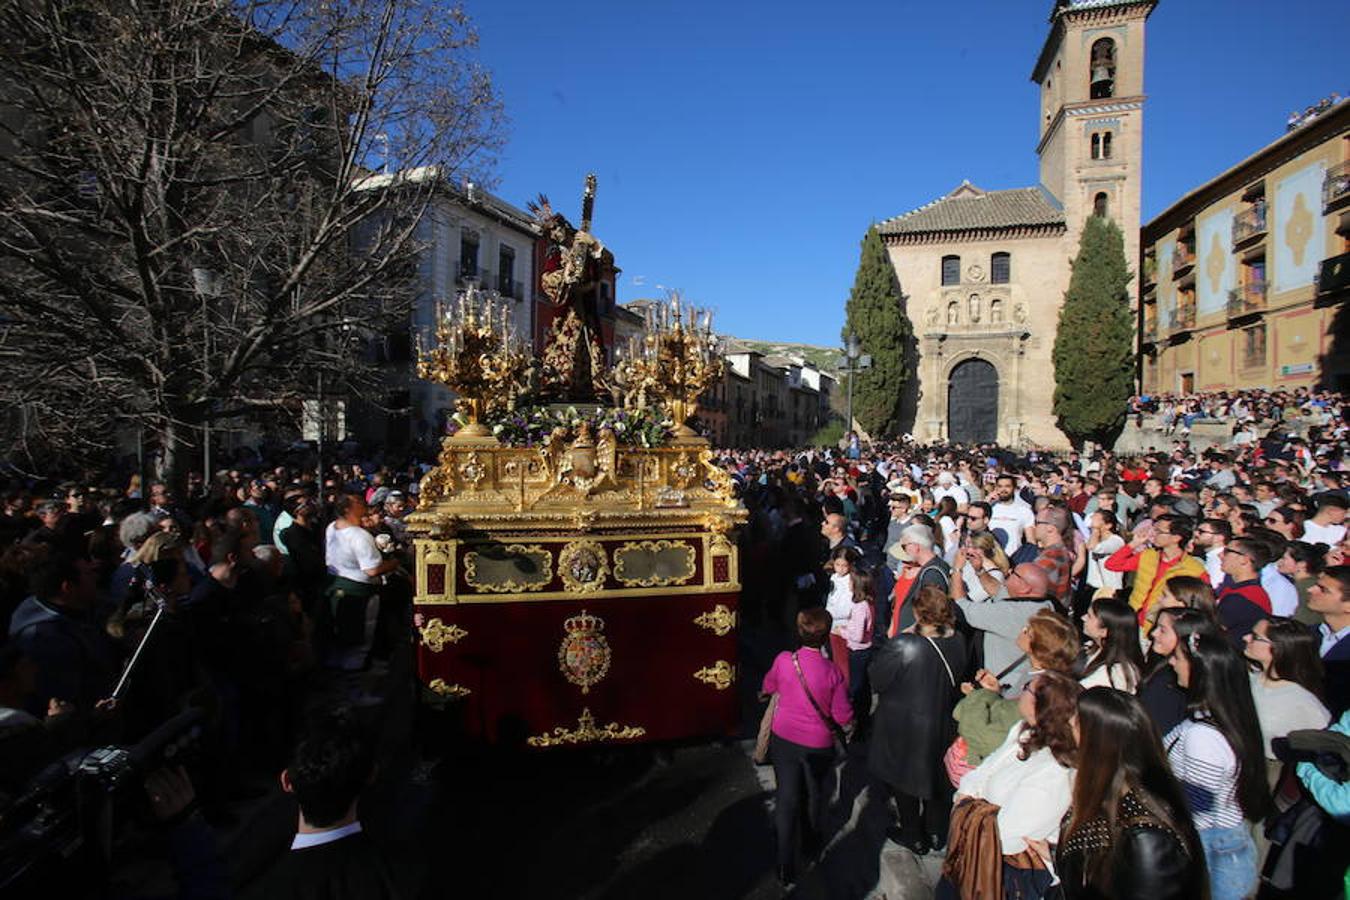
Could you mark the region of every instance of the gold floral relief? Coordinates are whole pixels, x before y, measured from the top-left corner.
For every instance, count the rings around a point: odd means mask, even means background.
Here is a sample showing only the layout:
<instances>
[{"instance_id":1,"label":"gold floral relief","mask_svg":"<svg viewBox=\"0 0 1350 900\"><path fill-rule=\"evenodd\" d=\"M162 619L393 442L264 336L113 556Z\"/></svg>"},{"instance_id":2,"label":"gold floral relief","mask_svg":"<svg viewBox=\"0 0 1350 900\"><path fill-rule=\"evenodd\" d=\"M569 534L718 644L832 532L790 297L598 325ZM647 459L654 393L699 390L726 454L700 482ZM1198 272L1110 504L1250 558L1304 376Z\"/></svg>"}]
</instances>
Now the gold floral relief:
<instances>
[{"instance_id":1,"label":"gold floral relief","mask_svg":"<svg viewBox=\"0 0 1350 900\"><path fill-rule=\"evenodd\" d=\"M498 593L513 593L544 590L553 580L553 561L551 551L540 545L508 544L467 552L464 557L466 583L477 590Z\"/></svg>"},{"instance_id":2,"label":"gold floral relief","mask_svg":"<svg viewBox=\"0 0 1350 900\"><path fill-rule=\"evenodd\" d=\"M449 684L442 679L436 678L431 681L427 686L431 691L439 696L460 699L466 697L472 693L470 689L458 684Z\"/></svg>"},{"instance_id":3,"label":"gold floral relief","mask_svg":"<svg viewBox=\"0 0 1350 900\"><path fill-rule=\"evenodd\" d=\"M1295 198L1285 231L1285 243L1292 253L1294 266L1302 267L1305 254L1313 233L1313 215L1309 209L1305 194L1299 192Z\"/></svg>"},{"instance_id":4,"label":"gold floral relief","mask_svg":"<svg viewBox=\"0 0 1350 900\"><path fill-rule=\"evenodd\" d=\"M724 660L718 660L711 666L701 668L693 673L694 678L704 683L712 686L719 691L726 690L734 683L736 672L735 666Z\"/></svg>"},{"instance_id":5,"label":"gold floral relief","mask_svg":"<svg viewBox=\"0 0 1350 900\"><path fill-rule=\"evenodd\" d=\"M646 732L645 728L638 726L622 726L614 722L597 728L594 717L588 708L584 708L579 718L577 729L555 727L552 732L527 738L526 743L533 747L549 747L619 740L630 740L644 736Z\"/></svg>"},{"instance_id":6,"label":"gold floral relief","mask_svg":"<svg viewBox=\"0 0 1350 900\"><path fill-rule=\"evenodd\" d=\"M699 626L711 630L717 637L725 637L736 627L737 619L737 613L723 604L716 604L712 610L701 614L694 618L694 623Z\"/></svg>"},{"instance_id":7,"label":"gold floral relief","mask_svg":"<svg viewBox=\"0 0 1350 900\"><path fill-rule=\"evenodd\" d=\"M421 637L421 643L434 653L441 653L446 643L456 643L468 635L467 631L452 623L447 626L440 618L434 617L427 621L426 625L419 629Z\"/></svg>"},{"instance_id":8,"label":"gold floral relief","mask_svg":"<svg viewBox=\"0 0 1350 900\"><path fill-rule=\"evenodd\" d=\"M614 572L615 578L627 587L646 587L676 585L686 582L695 575L696 550L690 543L666 540L626 542L614 554L615 567Z\"/></svg>"}]
</instances>

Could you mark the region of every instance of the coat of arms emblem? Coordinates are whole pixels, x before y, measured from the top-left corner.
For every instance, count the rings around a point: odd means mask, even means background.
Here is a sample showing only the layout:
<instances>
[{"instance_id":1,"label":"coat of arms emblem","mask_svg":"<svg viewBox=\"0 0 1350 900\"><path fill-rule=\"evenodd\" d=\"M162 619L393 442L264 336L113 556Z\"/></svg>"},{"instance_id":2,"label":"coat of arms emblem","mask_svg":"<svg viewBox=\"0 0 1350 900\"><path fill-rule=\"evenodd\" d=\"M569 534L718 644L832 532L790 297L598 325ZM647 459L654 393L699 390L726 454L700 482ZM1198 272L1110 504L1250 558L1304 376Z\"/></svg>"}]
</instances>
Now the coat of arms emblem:
<instances>
[{"instance_id":1,"label":"coat of arms emblem","mask_svg":"<svg viewBox=\"0 0 1350 900\"><path fill-rule=\"evenodd\" d=\"M602 632L606 626L603 620L582 610L578 615L568 618L564 623L565 635L558 652L559 664L562 672L568 681L579 686L583 694L588 693L591 686L602 680L610 669L611 651L608 643Z\"/></svg>"}]
</instances>

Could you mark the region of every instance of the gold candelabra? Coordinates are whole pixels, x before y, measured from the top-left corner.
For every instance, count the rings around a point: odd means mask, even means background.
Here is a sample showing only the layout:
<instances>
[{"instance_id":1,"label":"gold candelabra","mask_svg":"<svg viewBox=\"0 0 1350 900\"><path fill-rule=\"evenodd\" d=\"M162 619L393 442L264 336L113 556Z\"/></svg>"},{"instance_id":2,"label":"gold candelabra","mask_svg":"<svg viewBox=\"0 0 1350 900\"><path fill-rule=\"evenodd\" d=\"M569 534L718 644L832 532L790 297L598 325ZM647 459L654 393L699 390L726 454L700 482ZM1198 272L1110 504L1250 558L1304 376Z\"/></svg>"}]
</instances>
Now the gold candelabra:
<instances>
[{"instance_id":1,"label":"gold candelabra","mask_svg":"<svg viewBox=\"0 0 1350 900\"><path fill-rule=\"evenodd\" d=\"M476 286L470 286L449 310L438 304L436 312L435 345L427 348L419 334L417 372L421 378L444 385L458 395L457 404L467 423L451 439L458 443L497 443L481 419L489 411L509 405L523 389L530 356L510 325L510 305L496 296L482 294Z\"/></svg>"},{"instance_id":2,"label":"gold candelabra","mask_svg":"<svg viewBox=\"0 0 1350 900\"><path fill-rule=\"evenodd\" d=\"M652 400L658 400L665 406L673 421L674 444L698 442L698 434L686 423L694 411L699 397L722 378L725 366L720 340L712 330L712 312L681 304L679 294L673 294L668 302L647 307L645 333L641 338L631 338L626 347L621 347L615 375L627 406L643 408Z\"/></svg>"}]
</instances>

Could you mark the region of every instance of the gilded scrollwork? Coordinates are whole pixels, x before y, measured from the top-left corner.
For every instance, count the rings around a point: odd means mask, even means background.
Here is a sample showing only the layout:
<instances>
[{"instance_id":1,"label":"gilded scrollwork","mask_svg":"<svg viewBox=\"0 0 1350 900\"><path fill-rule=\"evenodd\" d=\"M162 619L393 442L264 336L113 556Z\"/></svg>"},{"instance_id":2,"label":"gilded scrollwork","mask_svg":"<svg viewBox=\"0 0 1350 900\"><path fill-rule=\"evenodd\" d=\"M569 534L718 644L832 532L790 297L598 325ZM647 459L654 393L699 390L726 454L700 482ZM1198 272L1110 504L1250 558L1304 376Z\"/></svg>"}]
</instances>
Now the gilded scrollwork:
<instances>
[{"instance_id":1,"label":"gilded scrollwork","mask_svg":"<svg viewBox=\"0 0 1350 900\"><path fill-rule=\"evenodd\" d=\"M495 548L497 556L492 562L514 565L519 577L484 577L484 565L489 559L480 551L468 551L464 557L464 572L466 584L478 590L499 593L514 593L544 590L553 580L553 554L544 546L537 544L509 544Z\"/></svg>"},{"instance_id":2,"label":"gilded scrollwork","mask_svg":"<svg viewBox=\"0 0 1350 900\"><path fill-rule=\"evenodd\" d=\"M457 643L468 635L467 631L452 623L447 625L439 617L433 617L420 629L421 643L433 653L441 653L446 643Z\"/></svg>"},{"instance_id":3,"label":"gilded scrollwork","mask_svg":"<svg viewBox=\"0 0 1350 900\"><path fill-rule=\"evenodd\" d=\"M584 708L579 718L577 728L555 727L552 732L527 738L526 743L533 747L550 747L607 741L630 740L642 737L646 734L645 728L638 726L622 726L614 722L598 728L589 708Z\"/></svg>"},{"instance_id":4,"label":"gilded scrollwork","mask_svg":"<svg viewBox=\"0 0 1350 900\"><path fill-rule=\"evenodd\" d=\"M711 630L717 637L724 637L736 628L737 616L736 612L722 604L716 604L712 610L701 614L693 620L696 625Z\"/></svg>"},{"instance_id":5,"label":"gilded scrollwork","mask_svg":"<svg viewBox=\"0 0 1350 900\"><path fill-rule=\"evenodd\" d=\"M697 554L695 548L687 542L656 540L623 543L614 553L614 573L616 580L628 587L646 587L675 585L685 583L694 576ZM664 574L659 569L673 564L679 568Z\"/></svg>"},{"instance_id":6,"label":"gilded scrollwork","mask_svg":"<svg viewBox=\"0 0 1350 900\"><path fill-rule=\"evenodd\" d=\"M605 549L599 542L591 540L579 540L567 544L560 553L558 558L559 572L565 589L572 592L588 593L598 591L603 588L610 569Z\"/></svg>"},{"instance_id":7,"label":"gilded scrollwork","mask_svg":"<svg viewBox=\"0 0 1350 900\"><path fill-rule=\"evenodd\" d=\"M693 673L694 678L704 683L712 686L719 691L726 690L734 683L736 675L736 667L724 660L718 660L711 666L701 668Z\"/></svg>"},{"instance_id":8,"label":"gilded scrollwork","mask_svg":"<svg viewBox=\"0 0 1350 900\"><path fill-rule=\"evenodd\" d=\"M431 691L439 696L450 698L461 699L468 696L473 692L470 689L458 684L449 684L441 678L436 678L429 682L427 686Z\"/></svg>"}]
</instances>

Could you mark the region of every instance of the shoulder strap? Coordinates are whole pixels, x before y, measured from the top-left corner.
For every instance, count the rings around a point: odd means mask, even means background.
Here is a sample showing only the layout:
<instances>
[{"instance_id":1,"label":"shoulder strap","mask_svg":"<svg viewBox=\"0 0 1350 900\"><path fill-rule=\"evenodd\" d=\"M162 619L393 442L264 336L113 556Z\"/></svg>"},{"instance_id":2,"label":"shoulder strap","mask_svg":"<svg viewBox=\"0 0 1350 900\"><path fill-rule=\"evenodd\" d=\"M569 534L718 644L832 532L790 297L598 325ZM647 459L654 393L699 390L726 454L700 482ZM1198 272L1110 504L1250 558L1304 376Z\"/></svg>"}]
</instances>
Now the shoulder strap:
<instances>
[{"instance_id":1,"label":"shoulder strap","mask_svg":"<svg viewBox=\"0 0 1350 900\"><path fill-rule=\"evenodd\" d=\"M957 687L953 672L944 655L936 643L930 636L924 635L924 637L932 647L938 655L943 664L953 688Z\"/></svg>"},{"instance_id":2,"label":"shoulder strap","mask_svg":"<svg viewBox=\"0 0 1350 900\"><path fill-rule=\"evenodd\" d=\"M842 727L825 712L813 695L806 681L799 661L797 652L793 652L791 657L798 680L810 703L819 718L824 722L835 737L844 740Z\"/></svg>"}]
</instances>

